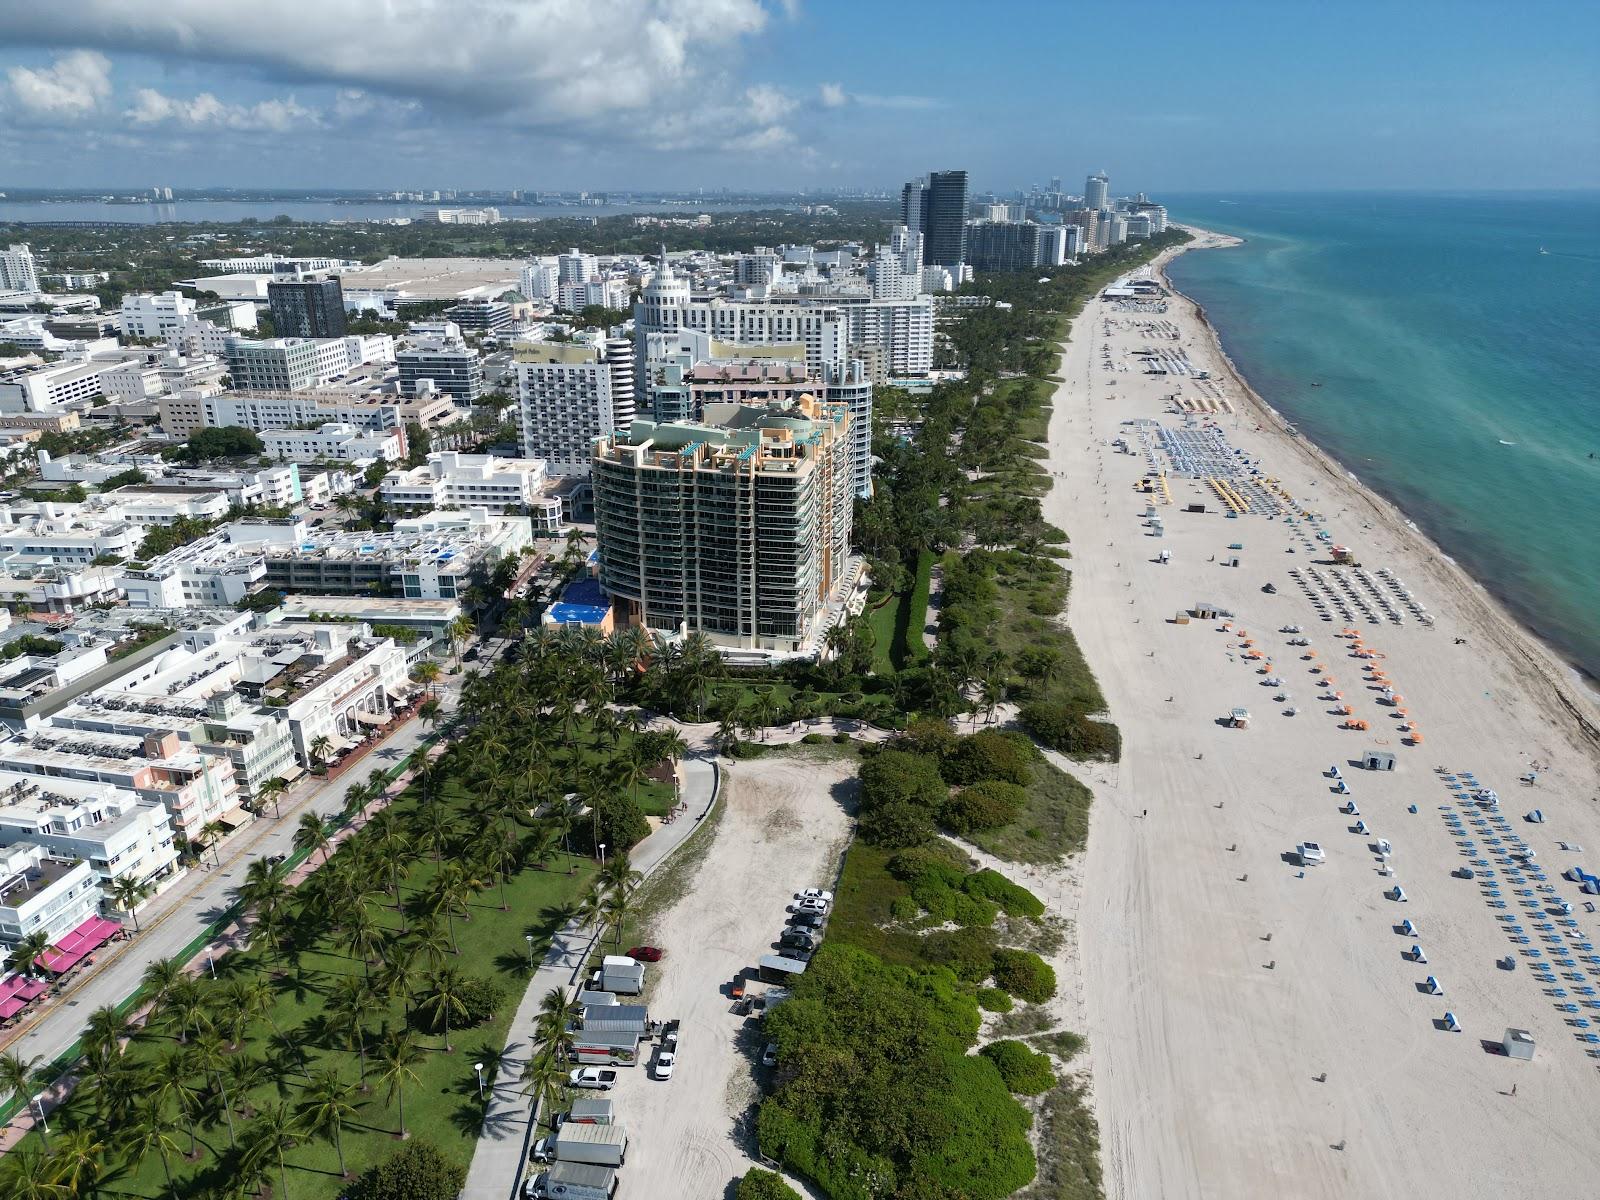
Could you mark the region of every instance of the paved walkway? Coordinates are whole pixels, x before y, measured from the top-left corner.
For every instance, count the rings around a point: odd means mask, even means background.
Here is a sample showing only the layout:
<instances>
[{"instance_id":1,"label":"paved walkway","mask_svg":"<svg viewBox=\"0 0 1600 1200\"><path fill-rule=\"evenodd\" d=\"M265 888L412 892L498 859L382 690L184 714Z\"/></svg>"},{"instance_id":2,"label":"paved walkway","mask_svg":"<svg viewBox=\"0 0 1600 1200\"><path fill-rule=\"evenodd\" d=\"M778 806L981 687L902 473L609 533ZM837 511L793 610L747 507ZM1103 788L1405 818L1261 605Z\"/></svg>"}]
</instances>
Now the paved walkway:
<instances>
[{"instance_id":1,"label":"paved walkway","mask_svg":"<svg viewBox=\"0 0 1600 1200\"><path fill-rule=\"evenodd\" d=\"M138 933L97 953L94 967L80 975L35 1016L0 1039L0 1049L52 1063L77 1041L87 1017L98 1007L120 1004L138 989L145 968L157 959L177 956L219 918L232 903L232 890L243 880L250 860L266 855L292 855L296 825L302 812L315 811L327 819L342 812L349 787L365 781L378 767L395 768L419 746L427 734L422 722L414 719L403 724L334 780L308 779L281 799L278 817L263 815L231 836L220 846L221 866L211 866L211 857L140 909ZM232 946L225 931L195 959L196 969L203 969L207 951L219 955ZM31 1122L19 1113L9 1131L19 1135ZM57 1099L53 1091L45 1100L47 1111Z\"/></svg>"},{"instance_id":2,"label":"paved walkway","mask_svg":"<svg viewBox=\"0 0 1600 1200\"><path fill-rule=\"evenodd\" d=\"M459 1200L511 1200L519 1194L533 1130L531 1104L519 1079L530 1050L526 1035L532 1028L542 999L551 989L569 990L588 959L596 932L575 922L555 934L542 966L536 971L513 1018L467 1178ZM680 763L683 775L682 798L688 810L672 824L663 824L634 847L631 856L633 866L647 877L694 831L709 812L718 794L719 771L713 755L693 752Z\"/></svg>"}]
</instances>

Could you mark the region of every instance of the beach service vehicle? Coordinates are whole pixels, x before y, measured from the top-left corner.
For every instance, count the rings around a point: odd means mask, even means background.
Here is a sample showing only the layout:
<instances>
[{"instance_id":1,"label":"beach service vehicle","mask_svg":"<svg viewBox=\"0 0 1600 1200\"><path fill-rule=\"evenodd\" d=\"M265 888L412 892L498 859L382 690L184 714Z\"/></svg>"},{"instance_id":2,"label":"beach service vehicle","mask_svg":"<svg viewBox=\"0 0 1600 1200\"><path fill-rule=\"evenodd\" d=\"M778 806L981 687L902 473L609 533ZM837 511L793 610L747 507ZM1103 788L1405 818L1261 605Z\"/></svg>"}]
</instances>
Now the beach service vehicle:
<instances>
[{"instance_id":1,"label":"beach service vehicle","mask_svg":"<svg viewBox=\"0 0 1600 1200\"><path fill-rule=\"evenodd\" d=\"M617 1070L592 1067L576 1069L570 1072L569 1079L571 1086L578 1088L601 1090L610 1090L615 1086L618 1076Z\"/></svg>"},{"instance_id":2,"label":"beach service vehicle","mask_svg":"<svg viewBox=\"0 0 1600 1200\"><path fill-rule=\"evenodd\" d=\"M654 1076L657 1080L667 1080L671 1078L675 1067L676 1052L663 1049L658 1052L653 1066Z\"/></svg>"},{"instance_id":3,"label":"beach service vehicle","mask_svg":"<svg viewBox=\"0 0 1600 1200\"><path fill-rule=\"evenodd\" d=\"M1308 841L1298 844L1296 848L1297 857L1302 865L1307 867L1320 865L1326 862L1326 856L1324 851L1318 843Z\"/></svg>"},{"instance_id":4,"label":"beach service vehicle","mask_svg":"<svg viewBox=\"0 0 1600 1200\"><path fill-rule=\"evenodd\" d=\"M626 1127L621 1124L602 1125L569 1123L563 1126L553 1140L554 1155L557 1161L585 1163L611 1167L624 1166L629 1139Z\"/></svg>"}]
</instances>

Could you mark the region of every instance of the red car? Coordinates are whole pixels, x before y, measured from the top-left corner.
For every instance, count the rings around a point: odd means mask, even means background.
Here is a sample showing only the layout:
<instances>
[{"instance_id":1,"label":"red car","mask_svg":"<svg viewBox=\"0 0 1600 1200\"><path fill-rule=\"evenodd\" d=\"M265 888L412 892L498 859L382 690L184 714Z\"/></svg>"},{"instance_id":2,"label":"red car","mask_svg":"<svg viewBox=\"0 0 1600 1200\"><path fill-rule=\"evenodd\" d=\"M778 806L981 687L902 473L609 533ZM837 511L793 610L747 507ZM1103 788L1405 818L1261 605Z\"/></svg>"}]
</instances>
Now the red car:
<instances>
[{"instance_id":1,"label":"red car","mask_svg":"<svg viewBox=\"0 0 1600 1200\"><path fill-rule=\"evenodd\" d=\"M659 962L664 957L664 950L651 946L638 946L630 949L627 953L628 957L640 962L651 963Z\"/></svg>"}]
</instances>

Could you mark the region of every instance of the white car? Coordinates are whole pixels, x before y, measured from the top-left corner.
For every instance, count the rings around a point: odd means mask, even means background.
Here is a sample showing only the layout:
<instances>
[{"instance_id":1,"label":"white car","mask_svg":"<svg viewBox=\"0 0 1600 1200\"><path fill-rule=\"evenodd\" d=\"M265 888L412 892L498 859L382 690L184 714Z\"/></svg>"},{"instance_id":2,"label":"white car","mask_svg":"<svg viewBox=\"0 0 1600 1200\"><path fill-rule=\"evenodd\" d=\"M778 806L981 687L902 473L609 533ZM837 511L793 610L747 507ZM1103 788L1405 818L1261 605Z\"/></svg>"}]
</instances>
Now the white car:
<instances>
[{"instance_id":1,"label":"white car","mask_svg":"<svg viewBox=\"0 0 1600 1200\"><path fill-rule=\"evenodd\" d=\"M659 1080L667 1080L671 1078L675 1065L676 1054L674 1051L662 1050L657 1054L654 1064L654 1077Z\"/></svg>"},{"instance_id":2,"label":"white car","mask_svg":"<svg viewBox=\"0 0 1600 1200\"><path fill-rule=\"evenodd\" d=\"M831 891L817 888L808 888L803 891L795 894L795 900L819 899L828 904L832 903L834 895Z\"/></svg>"},{"instance_id":3,"label":"white car","mask_svg":"<svg viewBox=\"0 0 1600 1200\"><path fill-rule=\"evenodd\" d=\"M1326 860L1325 853L1318 843L1312 842L1301 842L1295 849L1302 866L1311 866L1323 864Z\"/></svg>"},{"instance_id":4,"label":"white car","mask_svg":"<svg viewBox=\"0 0 1600 1200\"><path fill-rule=\"evenodd\" d=\"M797 901L793 907L797 912L808 912L827 913L830 902L820 897L807 897Z\"/></svg>"}]
</instances>

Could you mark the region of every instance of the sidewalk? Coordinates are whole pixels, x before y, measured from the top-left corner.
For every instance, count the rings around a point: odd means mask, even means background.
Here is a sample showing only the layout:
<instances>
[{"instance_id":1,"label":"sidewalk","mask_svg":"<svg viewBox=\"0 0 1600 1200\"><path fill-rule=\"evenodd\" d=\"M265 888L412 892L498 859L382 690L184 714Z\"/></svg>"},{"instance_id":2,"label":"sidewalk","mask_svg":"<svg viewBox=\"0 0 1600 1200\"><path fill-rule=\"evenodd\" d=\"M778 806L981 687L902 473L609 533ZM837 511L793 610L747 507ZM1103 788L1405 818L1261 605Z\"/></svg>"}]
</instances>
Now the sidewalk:
<instances>
[{"instance_id":1,"label":"sidewalk","mask_svg":"<svg viewBox=\"0 0 1600 1200\"><path fill-rule=\"evenodd\" d=\"M525 1035L532 1027L543 997L552 989L568 990L587 960L595 933L575 922L555 935L542 965L534 975L514 1015L505 1048L500 1057L484 1120L460 1200L513 1200L518 1196L532 1133L531 1102L522 1089L520 1074L530 1052ZM633 867L648 877L696 829L715 801L721 777L713 756L682 759L684 816L671 824L663 824L634 847L631 856Z\"/></svg>"}]
</instances>

